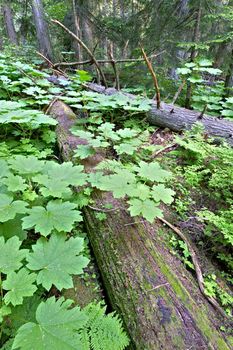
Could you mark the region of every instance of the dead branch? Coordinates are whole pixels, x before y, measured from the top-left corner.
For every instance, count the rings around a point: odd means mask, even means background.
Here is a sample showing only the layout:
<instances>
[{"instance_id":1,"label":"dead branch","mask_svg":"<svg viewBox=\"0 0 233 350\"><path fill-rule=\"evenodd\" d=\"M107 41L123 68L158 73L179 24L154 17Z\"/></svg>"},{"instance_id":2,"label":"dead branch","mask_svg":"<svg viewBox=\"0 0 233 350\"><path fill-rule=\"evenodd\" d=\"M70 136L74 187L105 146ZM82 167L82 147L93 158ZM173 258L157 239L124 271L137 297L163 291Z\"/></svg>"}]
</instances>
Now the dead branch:
<instances>
[{"instance_id":1,"label":"dead branch","mask_svg":"<svg viewBox=\"0 0 233 350\"><path fill-rule=\"evenodd\" d=\"M45 56L41 53L37 51L36 52L37 54L46 61L51 69L53 69L53 71L59 75L61 75L61 74L66 77L67 77L67 74L59 68L55 67L55 65Z\"/></svg>"},{"instance_id":2,"label":"dead branch","mask_svg":"<svg viewBox=\"0 0 233 350\"><path fill-rule=\"evenodd\" d=\"M155 73L151 63L145 52L143 48L141 46L142 53L145 61L150 72L152 76L156 93L157 109L160 109L161 104L161 100L159 87L157 77Z\"/></svg>"},{"instance_id":3,"label":"dead branch","mask_svg":"<svg viewBox=\"0 0 233 350\"><path fill-rule=\"evenodd\" d=\"M185 85L186 81L187 80L183 80L178 89L178 90L175 95L173 99L172 104L174 106L177 100ZM174 107L173 107L170 112L171 113L175 112L174 111Z\"/></svg>"},{"instance_id":4,"label":"dead branch","mask_svg":"<svg viewBox=\"0 0 233 350\"><path fill-rule=\"evenodd\" d=\"M62 28L78 42L88 54L95 65L100 74L103 81L104 86L107 87L107 82L104 74L98 62L95 57L92 53L91 51L81 39L60 22L57 20L51 20L53 23L58 25Z\"/></svg>"},{"instance_id":5,"label":"dead branch","mask_svg":"<svg viewBox=\"0 0 233 350\"><path fill-rule=\"evenodd\" d=\"M84 61L66 62L55 63L54 66L55 67L63 66L66 67L80 65L94 64L93 60L86 60ZM144 58L140 58L136 59L136 58L134 59L115 59L115 63L117 64L122 63L130 63L143 62L144 60ZM100 64L111 64L113 60L109 59L99 59L95 60ZM164 50L159 53L148 56L149 59L153 59L157 57L165 52L165 50Z\"/></svg>"},{"instance_id":6,"label":"dead branch","mask_svg":"<svg viewBox=\"0 0 233 350\"><path fill-rule=\"evenodd\" d=\"M217 301L213 297L206 295L204 285L204 280L203 276L198 260L197 256L192 244L188 238L176 227L166 220L162 218L159 218L160 221L166 225L176 233L186 244L189 250L191 257L195 270L197 278L198 285L201 292L205 298L209 301L211 305L215 307L221 315L225 318L229 318L229 317L220 306Z\"/></svg>"}]
</instances>

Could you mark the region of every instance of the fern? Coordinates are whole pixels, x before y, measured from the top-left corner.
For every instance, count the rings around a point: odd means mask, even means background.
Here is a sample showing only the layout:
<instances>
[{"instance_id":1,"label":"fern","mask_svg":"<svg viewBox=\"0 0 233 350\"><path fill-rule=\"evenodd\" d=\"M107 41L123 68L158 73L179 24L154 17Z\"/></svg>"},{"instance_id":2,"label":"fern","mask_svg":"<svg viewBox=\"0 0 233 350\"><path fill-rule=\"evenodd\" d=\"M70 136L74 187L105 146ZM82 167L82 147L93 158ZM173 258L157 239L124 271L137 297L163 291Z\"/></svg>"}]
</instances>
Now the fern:
<instances>
[{"instance_id":1,"label":"fern","mask_svg":"<svg viewBox=\"0 0 233 350\"><path fill-rule=\"evenodd\" d=\"M111 349L118 350L122 350L129 345L129 340L126 334L123 330L122 321L113 313L106 315L106 306L102 307L101 303L95 304L92 303L88 305L83 310L88 317L88 322L86 323L81 335L83 350L107 350Z\"/></svg>"}]
</instances>

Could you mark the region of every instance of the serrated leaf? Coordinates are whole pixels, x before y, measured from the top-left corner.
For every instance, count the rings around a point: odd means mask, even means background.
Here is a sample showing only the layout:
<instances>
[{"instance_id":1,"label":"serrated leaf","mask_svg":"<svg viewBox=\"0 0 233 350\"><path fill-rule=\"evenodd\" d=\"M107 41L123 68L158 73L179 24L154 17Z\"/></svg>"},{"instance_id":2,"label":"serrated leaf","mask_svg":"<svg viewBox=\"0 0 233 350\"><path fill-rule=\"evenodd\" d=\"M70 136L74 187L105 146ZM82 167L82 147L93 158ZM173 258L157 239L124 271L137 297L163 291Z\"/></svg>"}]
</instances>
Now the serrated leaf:
<instances>
[{"instance_id":1,"label":"serrated leaf","mask_svg":"<svg viewBox=\"0 0 233 350\"><path fill-rule=\"evenodd\" d=\"M72 162L65 162L61 164L58 164L54 162L47 162L44 168L44 172L43 173L47 174L49 178L54 179L52 180L56 179L56 181L60 181L67 184L68 185L78 186L82 186L86 184L87 175L84 172L84 167L81 165L74 166Z\"/></svg>"},{"instance_id":2,"label":"serrated leaf","mask_svg":"<svg viewBox=\"0 0 233 350\"><path fill-rule=\"evenodd\" d=\"M33 284L36 280L36 274L34 273L29 273L28 269L23 268L17 272L10 272L7 276L6 280L4 280L2 285L3 289L8 291L4 296L4 301L6 305L10 304L10 303L14 306L19 305L23 303L23 298L32 296L37 289L37 287Z\"/></svg>"},{"instance_id":3,"label":"serrated leaf","mask_svg":"<svg viewBox=\"0 0 233 350\"><path fill-rule=\"evenodd\" d=\"M37 323L30 322L20 327L15 338L12 349L28 350L32 350L32 343L36 350L82 350L82 345L80 341L80 336L78 330L82 328L87 321L87 316L77 307L70 309L72 301L66 300L65 302L63 297L56 301L54 297L53 297L42 303L38 306L36 313L36 319Z\"/></svg>"},{"instance_id":4,"label":"serrated leaf","mask_svg":"<svg viewBox=\"0 0 233 350\"><path fill-rule=\"evenodd\" d=\"M162 184L160 184L156 186L153 186L151 194L153 198L156 202L160 202L161 201L166 204L170 204L172 203L174 199L173 197L175 194L176 193L172 190L168 188L164 188L166 187Z\"/></svg>"},{"instance_id":5,"label":"serrated leaf","mask_svg":"<svg viewBox=\"0 0 233 350\"><path fill-rule=\"evenodd\" d=\"M126 194L130 184L131 184L134 182L130 179L125 177L124 174L112 174L114 175L107 176L103 176L100 185L98 185L98 188L104 191L110 191L112 192L114 197L117 198L121 198L125 197Z\"/></svg>"},{"instance_id":6,"label":"serrated leaf","mask_svg":"<svg viewBox=\"0 0 233 350\"><path fill-rule=\"evenodd\" d=\"M6 241L6 243L4 237L0 237L0 271L5 274L18 270L22 265L22 261L26 256L29 250L25 249L20 249L21 243L18 237L14 236Z\"/></svg>"},{"instance_id":7,"label":"serrated leaf","mask_svg":"<svg viewBox=\"0 0 233 350\"><path fill-rule=\"evenodd\" d=\"M137 136L138 135L138 131L137 130L129 129L131 128L127 128L123 129L119 129L117 132L118 135L122 138L132 138Z\"/></svg>"},{"instance_id":8,"label":"serrated leaf","mask_svg":"<svg viewBox=\"0 0 233 350\"><path fill-rule=\"evenodd\" d=\"M76 210L77 205L73 203L69 202L63 202L60 200L49 201L46 208L37 206L32 208L28 212L29 215L22 219L23 223L23 229L29 229L34 227L36 232L40 232L44 236L49 235L53 230L57 230L59 232L71 232L74 223L82 221L82 217L80 211Z\"/></svg>"},{"instance_id":9,"label":"serrated leaf","mask_svg":"<svg viewBox=\"0 0 233 350\"><path fill-rule=\"evenodd\" d=\"M66 241L66 236L62 234L53 234L48 241L43 238L39 239L36 244L32 246L33 252L28 255L27 259L28 263L27 267L33 271L38 271L37 283L42 285L46 290L50 290L52 285L56 286L59 290L71 288L73 287L72 274L78 275L82 273L84 268L88 265L89 259L79 254L84 250L84 242L83 238L71 238Z\"/></svg>"},{"instance_id":10,"label":"serrated leaf","mask_svg":"<svg viewBox=\"0 0 233 350\"><path fill-rule=\"evenodd\" d=\"M133 154L137 149L137 147L136 147L130 143L122 143L118 145L113 146L116 151L118 155L124 154L133 155Z\"/></svg>"},{"instance_id":11,"label":"serrated leaf","mask_svg":"<svg viewBox=\"0 0 233 350\"><path fill-rule=\"evenodd\" d=\"M14 192L22 191L22 192L28 187L23 178L17 175L10 173L7 177L2 180L2 183L6 185L9 191Z\"/></svg>"},{"instance_id":12,"label":"serrated leaf","mask_svg":"<svg viewBox=\"0 0 233 350\"><path fill-rule=\"evenodd\" d=\"M27 207L27 203L23 201L17 200L19 201L14 201L13 198L13 196L6 194L0 194L0 222L5 222L7 221L15 218L16 214L23 214L27 212L26 205Z\"/></svg>"},{"instance_id":13,"label":"serrated leaf","mask_svg":"<svg viewBox=\"0 0 233 350\"><path fill-rule=\"evenodd\" d=\"M10 168L21 174L26 174L24 175L31 174L35 174L43 171L44 163L44 161L39 160L34 156L29 156L27 157L22 155L18 155L8 161L9 165L10 163Z\"/></svg>"},{"instance_id":14,"label":"serrated leaf","mask_svg":"<svg viewBox=\"0 0 233 350\"><path fill-rule=\"evenodd\" d=\"M0 159L0 178L3 178L9 175L10 173L10 172L7 162L4 160Z\"/></svg>"},{"instance_id":15,"label":"serrated leaf","mask_svg":"<svg viewBox=\"0 0 233 350\"><path fill-rule=\"evenodd\" d=\"M161 168L160 164L158 162L148 163L142 161L139 163L139 167L135 167L135 169L139 176L140 176L151 181L160 182L164 182L170 178L171 178L172 174L169 172Z\"/></svg>"},{"instance_id":16,"label":"serrated leaf","mask_svg":"<svg viewBox=\"0 0 233 350\"><path fill-rule=\"evenodd\" d=\"M74 157L77 157L81 159L85 159L95 154L95 150L91 146L87 145L78 145L77 149L75 151Z\"/></svg>"},{"instance_id":17,"label":"serrated leaf","mask_svg":"<svg viewBox=\"0 0 233 350\"><path fill-rule=\"evenodd\" d=\"M130 205L129 210L132 217L141 215L147 220L151 223L153 223L154 219L157 217L163 217L163 215L162 211L158 208L156 203L153 201L148 199L144 201L137 199L133 199L128 202Z\"/></svg>"},{"instance_id":18,"label":"serrated leaf","mask_svg":"<svg viewBox=\"0 0 233 350\"><path fill-rule=\"evenodd\" d=\"M55 198L62 198L65 196L70 196L72 193L71 189L68 187L67 182L62 181L58 179L57 178L55 182L54 179L50 178L46 175L42 175L40 174L36 176L32 179L45 187L40 187L40 193L45 197L51 196Z\"/></svg>"}]
</instances>

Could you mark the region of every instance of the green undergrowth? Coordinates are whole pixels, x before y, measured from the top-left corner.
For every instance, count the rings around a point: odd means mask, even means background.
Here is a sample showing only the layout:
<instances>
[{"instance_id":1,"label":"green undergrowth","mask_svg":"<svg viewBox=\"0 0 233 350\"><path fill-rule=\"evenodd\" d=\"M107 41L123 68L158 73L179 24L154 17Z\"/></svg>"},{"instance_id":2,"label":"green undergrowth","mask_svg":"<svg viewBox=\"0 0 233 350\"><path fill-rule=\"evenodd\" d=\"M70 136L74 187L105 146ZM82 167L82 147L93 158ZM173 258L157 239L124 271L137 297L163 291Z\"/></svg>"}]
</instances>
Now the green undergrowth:
<instances>
[{"instance_id":1,"label":"green undergrowth","mask_svg":"<svg viewBox=\"0 0 233 350\"><path fill-rule=\"evenodd\" d=\"M105 192L111 192L114 198L122 200L122 210L127 210L134 219L143 218L152 223L163 215L164 209L174 202L180 212L184 214L191 202L181 203L190 192L193 186L211 192L218 205L213 211L211 207L200 208L197 215L205 224L205 235L211 242L211 248L221 262L225 264L227 275L232 263L228 252L232 247L230 215L232 210L230 163L232 159L232 150L225 145L217 147L210 141L206 143L200 133L188 134L182 139L177 139L179 148L175 155L180 166L169 170L169 164L154 159L155 152L160 148L151 142L151 128L144 122L145 114L150 108L150 102L142 97L131 99L123 94L107 96L85 90L83 84L92 79L87 72L78 71L69 79L55 78L55 84L49 81L49 72L36 70L32 65L10 60L1 53L0 58L0 246L0 345L2 350L13 349L30 350L32 342L38 350L57 349L117 350L125 349L130 342L116 313L107 314L103 303L92 302L83 308L72 306L72 301L63 297L66 290L74 289L73 276L85 276L90 259L86 240L80 232L83 219L82 210L86 205L93 209L98 220L103 221L107 218L107 212L120 209L110 206L103 208L95 208L91 193L96 189ZM48 105L55 97L63 100L82 116L71 130L73 134L84 141L74 152L75 162L60 162L56 155L56 121L46 114ZM91 174L85 173L82 161L99 152L105 153L107 160L100 163ZM181 240L176 244L183 252L185 264L191 266L187 248ZM214 292L219 299L219 291L215 287ZM182 178L180 185L175 185L178 178Z\"/></svg>"},{"instance_id":2,"label":"green undergrowth","mask_svg":"<svg viewBox=\"0 0 233 350\"><path fill-rule=\"evenodd\" d=\"M216 263L217 261L221 271L219 277L220 280L224 279L227 285L225 289L218 284L218 278L212 273L207 271L205 279L206 294L215 297L224 308L229 315L232 315L232 294L230 290L232 287L232 279L233 263L232 259L233 245L233 227L232 223L233 205L233 195L232 191L233 177L233 149L227 144L218 140L215 140L206 136L201 126L197 124L192 130L185 133L184 137L177 137L176 141L178 145L177 149L168 155L168 162L171 166L176 162L175 172L178 182L174 184L174 190L176 190L176 197L173 205L183 222L193 222L194 227L193 232L196 236L191 237L203 251L208 251L208 256ZM192 270L193 266L188 249L184 242L173 236L170 242L173 249L175 249L186 266Z\"/></svg>"}]
</instances>

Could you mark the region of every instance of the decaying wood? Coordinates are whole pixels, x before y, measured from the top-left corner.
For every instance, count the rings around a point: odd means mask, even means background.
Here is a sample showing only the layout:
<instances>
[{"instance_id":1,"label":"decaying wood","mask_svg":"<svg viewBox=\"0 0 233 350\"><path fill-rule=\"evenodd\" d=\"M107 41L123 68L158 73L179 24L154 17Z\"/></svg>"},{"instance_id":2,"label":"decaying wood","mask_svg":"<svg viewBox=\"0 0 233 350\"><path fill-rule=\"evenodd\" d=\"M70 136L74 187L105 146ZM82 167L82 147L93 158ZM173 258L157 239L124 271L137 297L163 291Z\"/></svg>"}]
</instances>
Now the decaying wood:
<instances>
[{"instance_id":1,"label":"decaying wood","mask_svg":"<svg viewBox=\"0 0 233 350\"><path fill-rule=\"evenodd\" d=\"M226 119L227 118L221 119L207 115L203 115L200 120L200 112L186 109L181 107L176 106L162 102L159 110L153 100L152 102L152 106L151 110L147 114L148 122L152 125L158 126L164 128L168 128L174 131L178 132L191 129L193 125L197 122L201 123L204 127L207 134L217 137L225 138L228 143L233 146L233 121ZM113 95L119 93L116 89L112 88L105 89L104 87L96 84L91 83L84 86L96 92L101 93L108 95ZM135 98L135 95L129 94L125 94L131 98Z\"/></svg>"},{"instance_id":2,"label":"decaying wood","mask_svg":"<svg viewBox=\"0 0 233 350\"><path fill-rule=\"evenodd\" d=\"M225 336L219 333L218 314L202 295L195 280L178 259L170 253L170 249L164 238L166 234L163 227L157 221L153 226L142 220L132 225L132 219L124 209L124 202L114 199L110 193L103 193L97 190L93 195L94 204L84 209L83 213L88 234L109 299L114 309L121 314L132 341L133 349L140 350L156 350L160 349L173 350L199 349L230 350L231 346ZM56 118L59 123L57 130L59 147L64 160L71 160L73 150L83 141L72 135L68 129L76 122L76 117L68 107L57 100L50 109L50 114ZM96 208L101 208L110 203L118 210L106 212L107 220L99 221L96 216ZM94 167L104 157L90 158L84 164L89 171L94 171Z\"/></svg>"}]
</instances>

